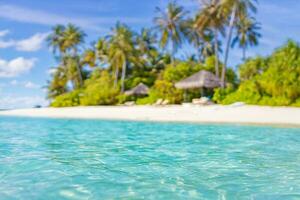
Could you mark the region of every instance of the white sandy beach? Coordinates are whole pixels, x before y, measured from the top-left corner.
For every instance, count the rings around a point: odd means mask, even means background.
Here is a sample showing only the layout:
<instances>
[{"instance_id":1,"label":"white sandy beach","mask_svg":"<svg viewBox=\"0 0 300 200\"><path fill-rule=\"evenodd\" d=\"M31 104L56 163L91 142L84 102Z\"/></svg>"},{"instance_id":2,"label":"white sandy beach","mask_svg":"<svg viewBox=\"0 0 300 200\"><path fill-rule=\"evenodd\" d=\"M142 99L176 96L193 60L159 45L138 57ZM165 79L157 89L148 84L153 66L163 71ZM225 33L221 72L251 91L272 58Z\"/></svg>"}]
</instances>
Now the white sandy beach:
<instances>
[{"instance_id":1,"label":"white sandy beach","mask_svg":"<svg viewBox=\"0 0 300 200\"><path fill-rule=\"evenodd\" d=\"M222 106L218 105L208 106L185 106L175 105L173 106L158 107L150 106L134 106L130 107L120 106L79 107L61 108L24 109L4 111L0 111L0 115L9 116L45 117L56 118L70 118L93 119L131 120L138 121L154 121L177 122L209 123L229 123L252 124L267 124L290 125L300 126L300 108L284 107L276 107L254 106L245 105L235 106Z\"/></svg>"}]
</instances>

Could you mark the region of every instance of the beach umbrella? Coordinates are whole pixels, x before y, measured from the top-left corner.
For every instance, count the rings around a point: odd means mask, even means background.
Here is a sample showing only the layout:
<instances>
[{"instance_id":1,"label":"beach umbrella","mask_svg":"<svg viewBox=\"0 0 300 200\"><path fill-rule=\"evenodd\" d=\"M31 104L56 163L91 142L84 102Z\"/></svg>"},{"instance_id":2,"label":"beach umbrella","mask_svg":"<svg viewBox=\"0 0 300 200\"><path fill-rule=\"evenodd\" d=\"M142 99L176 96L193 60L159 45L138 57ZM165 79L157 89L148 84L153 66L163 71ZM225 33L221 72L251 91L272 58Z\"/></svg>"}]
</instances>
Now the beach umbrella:
<instances>
[{"instance_id":1,"label":"beach umbrella","mask_svg":"<svg viewBox=\"0 0 300 200\"><path fill-rule=\"evenodd\" d=\"M141 83L139 84L135 87L130 90L126 91L125 90L125 94L129 96L130 95L148 95L149 91L149 89L145 84Z\"/></svg>"}]
</instances>

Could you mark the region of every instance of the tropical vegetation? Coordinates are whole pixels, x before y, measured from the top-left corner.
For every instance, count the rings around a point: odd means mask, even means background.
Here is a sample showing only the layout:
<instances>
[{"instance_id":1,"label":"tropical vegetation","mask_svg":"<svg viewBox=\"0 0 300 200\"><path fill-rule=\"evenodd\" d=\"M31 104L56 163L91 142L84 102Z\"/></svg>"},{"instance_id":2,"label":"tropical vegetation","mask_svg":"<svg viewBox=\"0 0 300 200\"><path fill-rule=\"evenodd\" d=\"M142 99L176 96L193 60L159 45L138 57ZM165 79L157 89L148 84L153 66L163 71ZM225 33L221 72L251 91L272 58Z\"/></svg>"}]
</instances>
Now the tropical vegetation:
<instances>
[{"instance_id":1,"label":"tropical vegetation","mask_svg":"<svg viewBox=\"0 0 300 200\"><path fill-rule=\"evenodd\" d=\"M300 106L300 47L295 41L289 41L268 57L247 57L246 53L249 48L259 44L260 32L260 24L255 20L256 0L207 0L202 2L201 8L195 14L188 11L174 1L170 2L166 9L157 8L152 27L144 28L138 31L120 22L116 23L109 35L101 37L90 46L85 45L86 34L78 27L71 24L54 26L48 39L48 43L57 62L47 86L49 98L52 106L57 107L88 105L112 105L121 104L127 101L134 101L138 104L151 104L160 99L166 99L171 103L180 103L200 96L200 90L194 90L183 91L176 88L175 83L201 70L211 71L220 81L221 87L207 93L215 102L225 104L241 101L251 104L270 105L287 105ZM227 66L231 48L239 47L242 51L242 64L238 65L236 70ZM150 90L148 97L135 97L125 95L125 91L138 85L143 82ZM189 55L182 55L185 49L193 49L193 53Z\"/></svg>"}]
</instances>

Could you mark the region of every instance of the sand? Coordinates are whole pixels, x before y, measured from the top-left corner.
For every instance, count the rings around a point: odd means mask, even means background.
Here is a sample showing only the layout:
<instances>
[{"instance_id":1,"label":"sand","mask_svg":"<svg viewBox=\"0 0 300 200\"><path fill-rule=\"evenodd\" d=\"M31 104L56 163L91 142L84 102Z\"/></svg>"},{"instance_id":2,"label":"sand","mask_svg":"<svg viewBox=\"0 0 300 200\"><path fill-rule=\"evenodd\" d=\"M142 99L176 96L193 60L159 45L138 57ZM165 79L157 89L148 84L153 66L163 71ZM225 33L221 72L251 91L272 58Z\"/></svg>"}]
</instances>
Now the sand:
<instances>
[{"instance_id":1,"label":"sand","mask_svg":"<svg viewBox=\"0 0 300 200\"><path fill-rule=\"evenodd\" d=\"M277 107L255 106L244 105L226 106L217 105L207 106L183 105L176 105L172 106L133 106L129 107L123 106L109 106L87 107L57 108L22 109L5 111L0 111L0 115L7 116L41 117L58 118L98 119L119 120L150 121L177 122L208 123L223 123L246 124L258 124L281 125L289 125L300 126L300 108L288 107Z\"/></svg>"}]
</instances>

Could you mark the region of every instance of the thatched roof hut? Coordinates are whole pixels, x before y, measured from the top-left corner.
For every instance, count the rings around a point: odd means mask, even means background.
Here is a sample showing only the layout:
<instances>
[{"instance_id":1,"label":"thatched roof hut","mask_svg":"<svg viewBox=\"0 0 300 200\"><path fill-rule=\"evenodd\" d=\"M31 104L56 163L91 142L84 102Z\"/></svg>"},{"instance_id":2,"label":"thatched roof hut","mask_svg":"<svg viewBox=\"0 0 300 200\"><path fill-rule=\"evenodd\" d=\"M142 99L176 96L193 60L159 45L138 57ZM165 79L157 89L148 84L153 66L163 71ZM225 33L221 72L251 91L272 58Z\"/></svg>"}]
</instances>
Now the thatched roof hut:
<instances>
[{"instance_id":1,"label":"thatched roof hut","mask_svg":"<svg viewBox=\"0 0 300 200\"><path fill-rule=\"evenodd\" d=\"M148 95L149 91L149 89L145 84L141 83L139 84L135 87L130 90L126 91L125 90L125 94L129 96L130 95Z\"/></svg>"},{"instance_id":2,"label":"thatched roof hut","mask_svg":"<svg viewBox=\"0 0 300 200\"><path fill-rule=\"evenodd\" d=\"M210 72L205 70L202 70L198 72L187 78L182 80L174 85L176 86L175 87L180 89L184 89L203 88L215 88L220 87L220 80L214 74Z\"/></svg>"}]
</instances>

